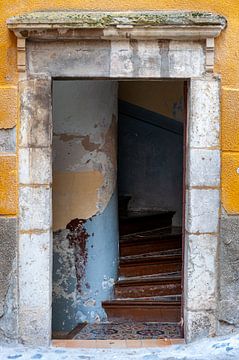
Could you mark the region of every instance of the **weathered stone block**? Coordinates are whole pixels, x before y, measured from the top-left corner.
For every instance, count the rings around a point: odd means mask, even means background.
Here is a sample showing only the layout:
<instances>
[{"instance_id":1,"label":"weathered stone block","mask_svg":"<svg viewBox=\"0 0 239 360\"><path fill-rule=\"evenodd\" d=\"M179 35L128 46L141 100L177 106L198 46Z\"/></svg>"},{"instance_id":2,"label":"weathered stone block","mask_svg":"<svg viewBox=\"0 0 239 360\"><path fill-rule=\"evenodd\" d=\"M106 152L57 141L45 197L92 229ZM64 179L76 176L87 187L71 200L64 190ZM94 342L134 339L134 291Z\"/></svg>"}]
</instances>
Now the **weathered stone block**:
<instances>
[{"instance_id":1,"label":"weathered stone block","mask_svg":"<svg viewBox=\"0 0 239 360\"><path fill-rule=\"evenodd\" d=\"M222 152L222 170L221 174L222 184L222 203L224 207L228 214L239 214L239 153L227 152L228 153Z\"/></svg>"},{"instance_id":2,"label":"weathered stone block","mask_svg":"<svg viewBox=\"0 0 239 360\"><path fill-rule=\"evenodd\" d=\"M211 233L218 232L219 218L219 190L203 189L191 189L186 191L186 205L187 203L186 212L186 230L190 233Z\"/></svg>"},{"instance_id":3,"label":"weathered stone block","mask_svg":"<svg viewBox=\"0 0 239 360\"><path fill-rule=\"evenodd\" d=\"M196 311L186 311L185 314L185 320L186 324L185 335L187 341L189 342L195 340L197 340L211 336L215 336L216 334L217 322L215 315L213 311L208 312L202 311L194 312Z\"/></svg>"},{"instance_id":4,"label":"weathered stone block","mask_svg":"<svg viewBox=\"0 0 239 360\"><path fill-rule=\"evenodd\" d=\"M188 139L190 147L200 147L202 148L219 147L219 133L220 111L219 84L220 84L218 79L192 79L190 89L190 111L189 130L189 134Z\"/></svg>"},{"instance_id":5,"label":"weathered stone block","mask_svg":"<svg viewBox=\"0 0 239 360\"><path fill-rule=\"evenodd\" d=\"M185 272L186 276L185 283L185 287L187 290L187 295L185 296L186 308L194 311L201 310L211 310L216 308L217 286L217 252L218 240L217 236L208 234L200 235L188 235L186 237L186 246L187 252L186 256L187 262L185 265Z\"/></svg>"},{"instance_id":6,"label":"weathered stone block","mask_svg":"<svg viewBox=\"0 0 239 360\"><path fill-rule=\"evenodd\" d=\"M190 149L188 159L187 170L188 168L187 186L220 186L220 150L194 149Z\"/></svg>"},{"instance_id":7,"label":"weathered stone block","mask_svg":"<svg viewBox=\"0 0 239 360\"><path fill-rule=\"evenodd\" d=\"M134 66L133 61L133 48L129 40L122 40L120 41L114 41L111 44L110 69L110 77L119 77L124 76L129 77L133 77ZM135 45L136 47L136 42Z\"/></svg>"},{"instance_id":8,"label":"weathered stone block","mask_svg":"<svg viewBox=\"0 0 239 360\"><path fill-rule=\"evenodd\" d=\"M0 266L0 341L7 342L16 340L17 336L17 271L16 267L17 249L17 218L0 218Z\"/></svg>"},{"instance_id":9,"label":"weathered stone block","mask_svg":"<svg viewBox=\"0 0 239 360\"><path fill-rule=\"evenodd\" d=\"M15 127L12 129L1 129L0 132L0 152L15 152L16 150L16 129Z\"/></svg>"},{"instance_id":10,"label":"weathered stone block","mask_svg":"<svg viewBox=\"0 0 239 360\"><path fill-rule=\"evenodd\" d=\"M135 43L133 49L135 50L137 49L138 58L140 59L138 66L135 63L134 68L134 73L138 72L138 76L147 77L160 77L161 67L162 66L163 67L161 55L159 46L158 41L143 41ZM166 63L166 69L167 67L167 61Z\"/></svg>"},{"instance_id":11,"label":"weathered stone block","mask_svg":"<svg viewBox=\"0 0 239 360\"><path fill-rule=\"evenodd\" d=\"M186 77L190 78L202 76L204 71L205 57L201 43L193 42L170 41L169 45L168 54L165 55L168 57L169 65L169 76L175 78ZM162 71L163 74L163 68Z\"/></svg>"},{"instance_id":12,"label":"weathered stone block","mask_svg":"<svg viewBox=\"0 0 239 360\"><path fill-rule=\"evenodd\" d=\"M19 340L25 345L44 346L49 346L51 339L51 307L47 308L34 308L24 307L20 309L19 318Z\"/></svg>"},{"instance_id":13,"label":"weathered stone block","mask_svg":"<svg viewBox=\"0 0 239 360\"><path fill-rule=\"evenodd\" d=\"M110 64L110 41L94 41L92 40L87 42L83 40L81 41L72 41L66 44L64 41L58 41L55 44L51 42L47 43L30 43L28 48L29 52L29 69L30 73L34 74L36 73L47 74L54 77L58 76L61 77L65 76L74 77L94 77L109 76Z\"/></svg>"},{"instance_id":14,"label":"weathered stone block","mask_svg":"<svg viewBox=\"0 0 239 360\"><path fill-rule=\"evenodd\" d=\"M228 216L223 213L220 224L220 256L219 254L220 262L220 270L219 293L220 291L219 300L219 320L220 320L227 325L239 325L239 320L238 306L239 300L239 284L238 280L239 276L239 260L238 256L239 252L239 216Z\"/></svg>"},{"instance_id":15,"label":"weathered stone block","mask_svg":"<svg viewBox=\"0 0 239 360\"><path fill-rule=\"evenodd\" d=\"M50 230L49 232L37 234L20 234L19 245L19 303L20 307L30 307L28 308L42 307L46 308L50 307L51 289L51 281L52 273L51 275L52 252L51 248L52 238Z\"/></svg>"},{"instance_id":16,"label":"weathered stone block","mask_svg":"<svg viewBox=\"0 0 239 360\"><path fill-rule=\"evenodd\" d=\"M12 128L16 125L17 117L17 104L18 106L17 97L17 87L9 86L1 86L0 89L0 129L3 129Z\"/></svg>"},{"instance_id":17,"label":"weathered stone block","mask_svg":"<svg viewBox=\"0 0 239 360\"><path fill-rule=\"evenodd\" d=\"M15 215L17 211L17 178L16 159L16 155L11 155L7 156L3 155L5 156L0 156L0 167L1 171L0 176L0 194L1 192L0 201L0 214L5 215Z\"/></svg>"},{"instance_id":18,"label":"weathered stone block","mask_svg":"<svg viewBox=\"0 0 239 360\"><path fill-rule=\"evenodd\" d=\"M47 147L51 145L52 134L51 111L51 81L46 79L39 79L37 80L21 81L19 86L21 105L21 122L19 142L20 147Z\"/></svg>"},{"instance_id":19,"label":"weathered stone block","mask_svg":"<svg viewBox=\"0 0 239 360\"><path fill-rule=\"evenodd\" d=\"M51 148L19 148L19 180L21 184L50 184L52 181L52 172Z\"/></svg>"},{"instance_id":20,"label":"weathered stone block","mask_svg":"<svg viewBox=\"0 0 239 360\"><path fill-rule=\"evenodd\" d=\"M6 297L9 286L9 282L11 278L12 268L14 260L16 256L16 233L17 227L16 222L16 218L0 218L0 237L1 241L0 252L0 260L1 258L0 265L0 318L4 314L4 310L5 302Z\"/></svg>"},{"instance_id":21,"label":"weathered stone block","mask_svg":"<svg viewBox=\"0 0 239 360\"><path fill-rule=\"evenodd\" d=\"M46 186L38 187L22 186L19 190L20 214L20 230L26 230L24 231L35 230L47 230L51 228L52 220L51 207L52 209L51 200L51 188Z\"/></svg>"}]
</instances>

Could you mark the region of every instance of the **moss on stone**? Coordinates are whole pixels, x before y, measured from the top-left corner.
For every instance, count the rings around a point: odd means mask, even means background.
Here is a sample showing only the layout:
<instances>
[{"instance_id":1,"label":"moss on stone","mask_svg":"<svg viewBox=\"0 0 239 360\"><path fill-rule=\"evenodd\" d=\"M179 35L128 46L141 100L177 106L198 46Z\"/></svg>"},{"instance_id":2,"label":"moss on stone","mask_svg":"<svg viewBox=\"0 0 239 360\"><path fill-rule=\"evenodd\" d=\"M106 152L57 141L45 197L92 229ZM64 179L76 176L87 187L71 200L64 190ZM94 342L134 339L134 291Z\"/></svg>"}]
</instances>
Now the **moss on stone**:
<instances>
[{"instance_id":1,"label":"moss on stone","mask_svg":"<svg viewBox=\"0 0 239 360\"><path fill-rule=\"evenodd\" d=\"M10 18L7 22L10 27L14 25L30 25L28 26L46 24L64 26L75 28L104 28L110 26L122 25L143 26L178 25L220 25L225 28L226 23L226 19L222 16L213 13L197 12L176 12L178 11L170 12L166 11L158 12L83 12L75 10L77 11L42 11L29 13Z\"/></svg>"}]
</instances>

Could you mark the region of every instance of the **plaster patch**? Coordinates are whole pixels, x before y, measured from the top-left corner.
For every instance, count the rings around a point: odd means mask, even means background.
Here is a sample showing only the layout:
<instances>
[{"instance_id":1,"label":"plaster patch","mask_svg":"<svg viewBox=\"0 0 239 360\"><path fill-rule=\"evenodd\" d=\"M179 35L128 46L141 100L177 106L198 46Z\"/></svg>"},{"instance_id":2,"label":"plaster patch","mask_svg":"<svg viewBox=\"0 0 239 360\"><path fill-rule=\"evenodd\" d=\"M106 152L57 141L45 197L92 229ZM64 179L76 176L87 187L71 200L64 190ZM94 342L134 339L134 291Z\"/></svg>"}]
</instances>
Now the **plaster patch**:
<instances>
[{"instance_id":1,"label":"plaster patch","mask_svg":"<svg viewBox=\"0 0 239 360\"><path fill-rule=\"evenodd\" d=\"M53 227L54 231L65 228L70 221L75 218L87 219L96 214L98 210L96 205L98 201L98 191L103 182L103 175L98 171L90 171L88 172L55 172L53 175Z\"/></svg>"}]
</instances>

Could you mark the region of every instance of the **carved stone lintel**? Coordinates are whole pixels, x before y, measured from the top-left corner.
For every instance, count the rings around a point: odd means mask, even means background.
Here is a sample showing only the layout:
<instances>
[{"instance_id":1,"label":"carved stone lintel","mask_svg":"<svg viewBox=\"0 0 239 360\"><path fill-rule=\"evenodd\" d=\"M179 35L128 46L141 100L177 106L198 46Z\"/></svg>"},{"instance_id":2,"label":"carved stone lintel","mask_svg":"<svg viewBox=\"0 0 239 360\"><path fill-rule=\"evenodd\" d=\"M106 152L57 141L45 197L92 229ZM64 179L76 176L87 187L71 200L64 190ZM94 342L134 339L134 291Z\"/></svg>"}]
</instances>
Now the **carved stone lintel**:
<instances>
[{"instance_id":1,"label":"carved stone lintel","mask_svg":"<svg viewBox=\"0 0 239 360\"><path fill-rule=\"evenodd\" d=\"M214 42L215 44L214 38L207 38L206 41L206 62L205 66L206 68L206 72L212 73L214 69Z\"/></svg>"},{"instance_id":2,"label":"carved stone lintel","mask_svg":"<svg viewBox=\"0 0 239 360\"><path fill-rule=\"evenodd\" d=\"M213 72L214 58L214 38L217 37L226 26L227 22L224 17L216 14L209 13L164 11L160 12L130 12L125 13L121 12L91 12L69 11L41 11L20 15L7 20L8 28L12 30L18 38L18 70L20 74L25 74L26 69L25 42L28 37L31 41L68 40L83 40L115 41L129 39L141 41L162 40L191 41L206 41L206 59L205 70L209 73Z\"/></svg>"}]
</instances>

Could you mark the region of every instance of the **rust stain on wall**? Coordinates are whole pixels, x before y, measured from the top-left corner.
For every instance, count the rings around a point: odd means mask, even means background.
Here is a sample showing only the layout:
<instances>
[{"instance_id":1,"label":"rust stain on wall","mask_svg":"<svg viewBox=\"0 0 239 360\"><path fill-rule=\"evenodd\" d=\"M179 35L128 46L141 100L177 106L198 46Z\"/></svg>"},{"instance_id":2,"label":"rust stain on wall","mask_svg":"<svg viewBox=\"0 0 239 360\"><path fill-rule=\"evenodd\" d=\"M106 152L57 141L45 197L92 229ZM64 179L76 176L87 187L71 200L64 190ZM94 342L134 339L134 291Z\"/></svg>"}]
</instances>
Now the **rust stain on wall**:
<instances>
[{"instance_id":1,"label":"rust stain on wall","mask_svg":"<svg viewBox=\"0 0 239 360\"><path fill-rule=\"evenodd\" d=\"M84 279L86 262L87 262L87 248L86 244L89 237L89 235L86 230L84 226L87 220L75 218L68 223L66 227L69 231L67 238L69 241L69 246L74 248L75 265L75 269L77 282L77 289L80 293L82 286L82 280Z\"/></svg>"}]
</instances>

